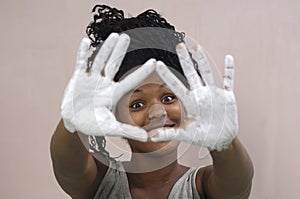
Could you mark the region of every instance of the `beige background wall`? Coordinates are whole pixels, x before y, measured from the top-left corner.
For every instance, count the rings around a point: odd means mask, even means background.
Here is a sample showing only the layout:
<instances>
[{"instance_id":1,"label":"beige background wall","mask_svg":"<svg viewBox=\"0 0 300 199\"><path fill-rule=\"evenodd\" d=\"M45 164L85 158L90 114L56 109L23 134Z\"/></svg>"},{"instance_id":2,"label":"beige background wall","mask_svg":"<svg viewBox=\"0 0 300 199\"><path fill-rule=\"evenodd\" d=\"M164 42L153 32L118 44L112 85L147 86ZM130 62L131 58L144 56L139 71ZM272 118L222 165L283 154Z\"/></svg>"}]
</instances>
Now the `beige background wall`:
<instances>
[{"instance_id":1,"label":"beige background wall","mask_svg":"<svg viewBox=\"0 0 300 199\"><path fill-rule=\"evenodd\" d=\"M255 166L254 184L251 199L266 199L299 198L300 174L299 170L300 162L300 134L299 129L300 107L300 82L299 78L300 68L300 0L254 0L250 1L240 0L192 0L182 1L138 0L116 1L102 1L123 9L135 15L148 8L155 8L177 27L202 44L221 68L224 54L231 52L236 58L236 84L235 91L239 106L240 132L239 136L250 153ZM7 199L25 198L38 199L68 198L57 185L52 172L49 151L49 143L51 135L59 119L60 104L65 86L72 73L78 44L85 33L85 27L91 19L90 9L97 1L79 1L39 0L17 1L1 0L0 7L1 34L0 53L1 60L0 73L0 122L1 126L0 143L0 198Z\"/></svg>"}]
</instances>

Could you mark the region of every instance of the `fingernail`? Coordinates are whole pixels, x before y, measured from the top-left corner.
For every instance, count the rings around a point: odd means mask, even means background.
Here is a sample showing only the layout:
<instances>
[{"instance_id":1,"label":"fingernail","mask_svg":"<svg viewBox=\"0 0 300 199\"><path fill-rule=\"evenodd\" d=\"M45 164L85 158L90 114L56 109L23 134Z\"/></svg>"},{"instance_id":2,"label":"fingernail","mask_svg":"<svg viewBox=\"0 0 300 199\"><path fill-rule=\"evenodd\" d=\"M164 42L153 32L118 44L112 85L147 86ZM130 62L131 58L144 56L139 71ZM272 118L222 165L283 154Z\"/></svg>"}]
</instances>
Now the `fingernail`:
<instances>
[{"instance_id":1,"label":"fingernail","mask_svg":"<svg viewBox=\"0 0 300 199\"><path fill-rule=\"evenodd\" d=\"M228 55L225 56L225 66L233 66L234 65L234 61L233 56L228 54Z\"/></svg>"}]
</instances>

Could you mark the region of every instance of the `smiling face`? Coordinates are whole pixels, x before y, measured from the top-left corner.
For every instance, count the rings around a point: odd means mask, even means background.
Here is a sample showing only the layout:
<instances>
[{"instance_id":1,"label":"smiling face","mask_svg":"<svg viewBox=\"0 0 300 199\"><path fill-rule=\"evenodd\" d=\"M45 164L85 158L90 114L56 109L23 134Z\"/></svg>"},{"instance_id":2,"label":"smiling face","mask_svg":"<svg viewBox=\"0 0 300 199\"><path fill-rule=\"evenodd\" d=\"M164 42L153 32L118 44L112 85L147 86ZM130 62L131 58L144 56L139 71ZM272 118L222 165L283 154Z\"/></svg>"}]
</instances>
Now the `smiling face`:
<instances>
[{"instance_id":1,"label":"smiling face","mask_svg":"<svg viewBox=\"0 0 300 199\"><path fill-rule=\"evenodd\" d=\"M177 128L179 127L184 113L182 104L175 95L166 85L156 72L154 72L138 86L138 87L121 98L117 106L117 110L116 115L119 121L125 123L141 127L148 132L155 129L163 127L168 128L172 127ZM171 141L155 143L151 142L149 138L147 143L145 143L133 140L127 140L133 152L142 153L153 152L159 150L174 150L178 143L177 141Z\"/></svg>"}]
</instances>

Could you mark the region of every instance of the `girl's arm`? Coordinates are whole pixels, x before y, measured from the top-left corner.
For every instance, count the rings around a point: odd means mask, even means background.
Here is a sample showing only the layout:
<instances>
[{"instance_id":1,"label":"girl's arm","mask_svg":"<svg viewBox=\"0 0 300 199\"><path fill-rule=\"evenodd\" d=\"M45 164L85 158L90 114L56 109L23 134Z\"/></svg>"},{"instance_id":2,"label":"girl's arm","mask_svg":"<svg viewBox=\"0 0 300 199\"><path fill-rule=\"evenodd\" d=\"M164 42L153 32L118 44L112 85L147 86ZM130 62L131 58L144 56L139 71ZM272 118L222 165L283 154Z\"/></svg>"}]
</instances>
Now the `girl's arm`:
<instances>
[{"instance_id":1,"label":"girl's arm","mask_svg":"<svg viewBox=\"0 0 300 199\"><path fill-rule=\"evenodd\" d=\"M65 128L62 119L58 125L52 137L50 147L54 173L57 180L60 185L64 191L70 195L74 199L92 198L98 187L107 170L107 166L94 159L92 155L88 152L82 143L77 133L72 133L68 132Z\"/></svg>"},{"instance_id":2,"label":"girl's arm","mask_svg":"<svg viewBox=\"0 0 300 199\"><path fill-rule=\"evenodd\" d=\"M157 62L157 71L160 76L182 102L187 113L188 119L192 118L191 122L188 121L184 128L168 129L162 129L158 130L158 136L152 138L152 141L156 141L177 140L208 148L211 152L213 161L213 165L200 170L197 174L197 188L200 195L204 195L204 198L215 199L224 199L247 198L250 193L253 174L253 167L250 159L245 149L236 137L238 132L238 115L237 106L234 93L234 58L230 55L225 55L224 65L223 86L220 88L216 86L208 60L200 45L192 49L192 54L198 65L198 73L195 69L195 66L190 56L190 54L185 44L181 43L176 46L176 51L184 73L190 86L189 88L185 87L182 83L168 68L163 62ZM200 71L201 77L198 74Z\"/></svg>"},{"instance_id":3,"label":"girl's arm","mask_svg":"<svg viewBox=\"0 0 300 199\"><path fill-rule=\"evenodd\" d=\"M214 199L245 199L249 197L251 189L253 175L254 171L252 162L247 152L239 140L236 137L230 145L229 148L220 152L215 151L211 151L211 155L213 160L213 165L205 168L199 173L201 174L196 177L203 182L201 183L197 183L198 187L197 186L198 190L202 189L205 198Z\"/></svg>"}]
</instances>

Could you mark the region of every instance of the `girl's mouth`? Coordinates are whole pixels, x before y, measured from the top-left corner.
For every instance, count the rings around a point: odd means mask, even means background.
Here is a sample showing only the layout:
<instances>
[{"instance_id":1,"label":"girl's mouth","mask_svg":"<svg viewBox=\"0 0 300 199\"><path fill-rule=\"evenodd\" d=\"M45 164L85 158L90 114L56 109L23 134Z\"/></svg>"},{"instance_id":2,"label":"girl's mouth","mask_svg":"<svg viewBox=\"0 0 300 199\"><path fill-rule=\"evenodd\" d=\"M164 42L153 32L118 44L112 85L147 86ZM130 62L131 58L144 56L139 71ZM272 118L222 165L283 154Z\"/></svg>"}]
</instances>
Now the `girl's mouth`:
<instances>
[{"instance_id":1,"label":"girl's mouth","mask_svg":"<svg viewBox=\"0 0 300 199\"><path fill-rule=\"evenodd\" d=\"M161 128L172 128L176 126L176 124L174 123L168 123L162 124L164 123L159 123L151 124L150 122L150 124L143 127L143 129L144 129L148 132L149 132L154 129Z\"/></svg>"}]
</instances>

